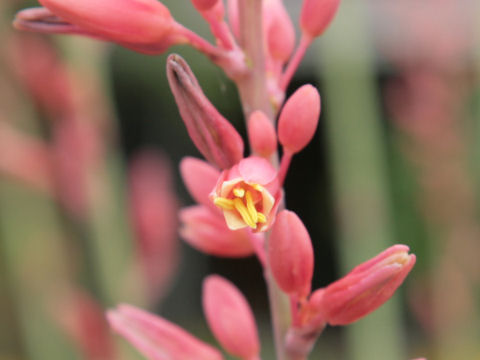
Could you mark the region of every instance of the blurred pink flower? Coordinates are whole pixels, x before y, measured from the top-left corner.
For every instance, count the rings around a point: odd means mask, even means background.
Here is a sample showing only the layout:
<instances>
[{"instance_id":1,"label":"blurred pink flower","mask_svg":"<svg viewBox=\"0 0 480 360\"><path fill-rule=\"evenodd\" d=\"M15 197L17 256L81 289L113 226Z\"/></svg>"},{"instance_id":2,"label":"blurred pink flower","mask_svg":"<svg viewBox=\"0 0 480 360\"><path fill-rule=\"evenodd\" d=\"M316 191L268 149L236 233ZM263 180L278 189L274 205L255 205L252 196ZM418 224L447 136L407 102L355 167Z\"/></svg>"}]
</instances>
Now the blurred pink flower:
<instances>
[{"instance_id":1,"label":"blurred pink flower","mask_svg":"<svg viewBox=\"0 0 480 360\"><path fill-rule=\"evenodd\" d=\"M165 157L152 151L145 150L138 153L130 162L129 173L129 207L136 243L138 264L143 271L150 296L154 299L165 292L177 267L178 259L178 247L177 234L178 222L177 217L178 203L175 192L170 165Z\"/></svg>"},{"instance_id":2,"label":"blurred pink flower","mask_svg":"<svg viewBox=\"0 0 480 360\"><path fill-rule=\"evenodd\" d=\"M103 310L95 300L88 294L80 290L75 290L58 303L54 304L55 308L52 311L60 324L82 352L85 360L112 360L118 358L115 354L113 343L105 316Z\"/></svg>"}]
</instances>

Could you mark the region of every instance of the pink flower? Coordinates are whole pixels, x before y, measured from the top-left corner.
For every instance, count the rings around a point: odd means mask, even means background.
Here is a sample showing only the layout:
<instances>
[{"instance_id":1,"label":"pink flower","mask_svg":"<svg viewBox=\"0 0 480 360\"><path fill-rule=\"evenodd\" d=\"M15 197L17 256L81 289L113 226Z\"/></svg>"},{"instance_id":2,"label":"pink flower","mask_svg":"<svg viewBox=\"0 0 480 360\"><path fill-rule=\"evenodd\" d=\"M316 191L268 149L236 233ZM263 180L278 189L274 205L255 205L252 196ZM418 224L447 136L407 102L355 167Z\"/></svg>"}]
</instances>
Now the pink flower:
<instances>
[{"instance_id":1,"label":"pink flower","mask_svg":"<svg viewBox=\"0 0 480 360\"><path fill-rule=\"evenodd\" d=\"M216 206L222 209L227 225L231 230L235 230L249 227L257 232L267 230L273 222L281 194L276 171L268 161L262 158L252 156L242 160L230 169L223 172L210 196Z\"/></svg>"},{"instance_id":2,"label":"pink flower","mask_svg":"<svg viewBox=\"0 0 480 360\"><path fill-rule=\"evenodd\" d=\"M208 323L212 331L219 342L228 352L237 357L244 359L257 359L260 351L260 347L257 330L253 314L247 301L241 292L229 281L217 275L212 275L204 280L203 289L203 306L205 315Z\"/></svg>"},{"instance_id":3,"label":"pink flower","mask_svg":"<svg viewBox=\"0 0 480 360\"><path fill-rule=\"evenodd\" d=\"M117 332L123 336L145 356L149 359L156 360L163 360L167 359L176 360L194 359L197 360L222 360L223 358L219 351L196 338L192 335L176 325L164 319L129 305L120 305L117 309L108 311L107 318L112 328Z\"/></svg>"},{"instance_id":4,"label":"pink flower","mask_svg":"<svg viewBox=\"0 0 480 360\"><path fill-rule=\"evenodd\" d=\"M85 360L103 360L108 359L112 360L118 358L115 354L113 341L101 306L87 293L81 290L74 290L65 298L53 304L52 312L69 337L73 340L74 344L82 351Z\"/></svg>"},{"instance_id":5,"label":"pink flower","mask_svg":"<svg viewBox=\"0 0 480 360\"><path fill-rule=\"evenodd\" d=\"M256 240L260 241L263 239L256 239L258 236L244 229L233 231L228 228L221 211L210 200L209 195L220 177L220 172L207 162L194 158L186 157L181 162L180 167L180 171L185 184L190 194L200 205L192 206L184 208L180 211L180 218L182 225L180 232L182 238L195 248L208 254L217 256L234 257L242 257L252 255L254 251L252 241Z\"/></svg>"},{"instance_id":6,"label":"pink flower","mask_svg":"<svg viewBox=\"0 0 480 360\"><path fill-rule=\"evenodd\" d=\"M389 299L401 284L414 265L416 260L415 254L408 254L409 248L404 245L394 245L370 260L356 267L347 275L326 287L315 291L310 298L308 307L316 314L317 319L333 325L344 325L349 324L374 311Z\"/></svg>"}]
</instances>

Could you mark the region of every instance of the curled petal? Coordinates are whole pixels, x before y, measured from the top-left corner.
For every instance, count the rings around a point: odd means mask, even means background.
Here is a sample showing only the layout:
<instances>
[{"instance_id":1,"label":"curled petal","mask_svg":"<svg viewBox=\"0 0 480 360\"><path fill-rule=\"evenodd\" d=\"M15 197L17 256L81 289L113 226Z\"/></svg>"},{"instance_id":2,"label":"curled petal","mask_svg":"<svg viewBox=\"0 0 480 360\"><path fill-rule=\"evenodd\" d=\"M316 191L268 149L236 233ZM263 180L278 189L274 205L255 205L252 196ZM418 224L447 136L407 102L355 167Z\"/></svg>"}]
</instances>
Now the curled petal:
<instances>
[{"instance_id":1,"label":"curled petal","mask_svg":"<svg viewBox=\"0 0 480 360\"><path fill-rule=\"evenodd\" d=\"M191 157L184 157L180 164L180 173L187 189L195 201L203 205L206 205L214 208L209 196L217 181L220 175L220 172L210 164L202 160Z\"/></svg>"},{"instance_id":2,"label":"curled petal","mask_svg":"<svg viewBox=\"0 0 480 360\"><path fill-rule=\"evenodd\" d=\"M227 257L243 257L252 255L254 250L250 236L260 236L251 234L246 229L237 230L233 231L228 228L222 215L212 211L208 208L204 206L194 206L185 208L180 211L180 217L182 224L180 231L181 236L192 246L201 251L211 255Z\"/></svg>"}]
</instances>

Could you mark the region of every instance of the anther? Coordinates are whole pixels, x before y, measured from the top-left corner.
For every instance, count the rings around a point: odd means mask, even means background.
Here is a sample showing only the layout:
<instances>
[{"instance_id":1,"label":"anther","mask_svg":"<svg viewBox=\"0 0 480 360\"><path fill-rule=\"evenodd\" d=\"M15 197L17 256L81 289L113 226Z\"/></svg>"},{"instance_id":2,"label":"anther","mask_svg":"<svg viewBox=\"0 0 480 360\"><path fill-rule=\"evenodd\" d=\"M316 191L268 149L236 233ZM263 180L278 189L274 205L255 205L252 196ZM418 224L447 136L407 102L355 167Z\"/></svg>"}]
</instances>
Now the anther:
<instances>
[{"instance_id":1,"label":"anther","mask_svg":"<svg viewBox=\"0 0 480 360\"><path fill-rule=\"evenodd\" d=\"M256 229L256 224L251 217L247 208L240 198L235 198L233 201L235 208L238 212L247 225L254 229Z\"/></svg>"},{"instance_id":2,"label":"anther","mask_svg":"<svg viewBox=\"0 0 480 360\"><path fill-rule=\"evenodd\" d=\"M245 190L242 188L235 188L234 187L233 192L236 197L243 198L245 195Z\"/></svg>"},{"instance_id":3,"label":"anther","mask_svg":"<svg viewBox=\"0 0 480 360\"><path fill-rule=\"evenodd\" d=\"M234 201L230 199L219 197L218 197L214 199L214 204L219 207L225 210L234 210L235 208Z\"/></svg>"},{"instance_id":4,"label":"anther","mask_svg":"<svg viewBox=\"0 0 480 360\"><path fill-rule=\"evenodd\" d=\"M255 208L251 192L247 190L246 195L246 206L249 213L253 221L253 222L257 223L258 221L258 216L256 208Z\"/></svg>"}]
</instances>

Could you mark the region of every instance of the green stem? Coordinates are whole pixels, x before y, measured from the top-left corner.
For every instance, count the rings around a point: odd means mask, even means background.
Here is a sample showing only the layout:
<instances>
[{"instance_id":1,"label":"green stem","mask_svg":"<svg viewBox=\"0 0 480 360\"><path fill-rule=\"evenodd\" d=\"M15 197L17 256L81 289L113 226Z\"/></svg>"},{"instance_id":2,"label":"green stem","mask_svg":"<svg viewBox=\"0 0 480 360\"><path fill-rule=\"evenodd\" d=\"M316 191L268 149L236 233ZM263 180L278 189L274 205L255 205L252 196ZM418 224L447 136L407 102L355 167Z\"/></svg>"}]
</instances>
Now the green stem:
<instances>
[{"instance_id":1,"label":"green stem","mask_svg":"<svg viewBox=\"0 0 480 360\"><path fill-rule=\"evenodd\" d=\"M344 273L394 243L390 214L390 207L386 171L385 149L382 140L381 120L379 112L379 101L376 95L371 44L367 36L366 15L362 4L355 2L344 2L342 14L323 39L321 55L325 65L322 74L326 86L324 107L328 108L327 129L333 172L336 208L340 230L340 262ZM404 359L404 340L398 303L394 298L376 312L347 328L347 335L349 358L359 360Z\"/></svg>"}]
</instances>

